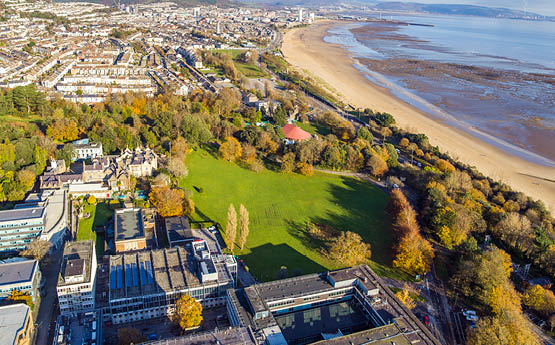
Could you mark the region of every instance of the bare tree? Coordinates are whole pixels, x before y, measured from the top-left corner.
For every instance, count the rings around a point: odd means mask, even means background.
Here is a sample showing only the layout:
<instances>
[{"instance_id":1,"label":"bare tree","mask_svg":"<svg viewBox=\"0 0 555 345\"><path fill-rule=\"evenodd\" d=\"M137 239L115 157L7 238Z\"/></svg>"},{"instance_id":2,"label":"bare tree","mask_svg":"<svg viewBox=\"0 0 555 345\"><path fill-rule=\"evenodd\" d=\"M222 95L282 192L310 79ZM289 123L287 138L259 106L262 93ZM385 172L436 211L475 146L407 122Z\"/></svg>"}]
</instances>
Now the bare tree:
<instances>
[{"instance_id":1,"label":"bare tree","mask_svg":"<svg viewBox=\"0 0 555 345\"><path fill-rule=\"evenodd\" d=\"M21 256L29 258L32 258L36 260L41 261L49 251L51 245L49 241L37 239L30 243L28 248L20 252Z\"/></svg>"}]
</instances>

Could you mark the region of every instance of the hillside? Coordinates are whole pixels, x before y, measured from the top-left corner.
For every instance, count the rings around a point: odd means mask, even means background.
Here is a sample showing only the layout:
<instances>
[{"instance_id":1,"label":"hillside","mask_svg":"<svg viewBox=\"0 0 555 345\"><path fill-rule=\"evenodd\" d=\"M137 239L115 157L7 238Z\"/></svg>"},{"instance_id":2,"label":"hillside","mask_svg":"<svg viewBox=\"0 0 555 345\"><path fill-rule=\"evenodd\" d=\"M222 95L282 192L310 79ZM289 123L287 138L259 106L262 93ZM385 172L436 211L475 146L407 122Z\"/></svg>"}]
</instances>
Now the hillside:
<instances>
[{"instance_id":1,"label":"hillside","mask_svg":"<svg viewBox=\"0 0 555 345\"><path fill-rule=\"evenodd\" d=\"M170 2L173 2L182 7L187 7L204 6L215 5L219 7L229 7L234 5L232 1L228 0L170 0ZM160 2L167 2L164 0L121 0L121 4L146 4ZM107 5L112 5L115 3L111 0L85 0L86 2L99 3ZM82 0L55 0L55 2L82 2Z\"/></svg>"}]
</instances>

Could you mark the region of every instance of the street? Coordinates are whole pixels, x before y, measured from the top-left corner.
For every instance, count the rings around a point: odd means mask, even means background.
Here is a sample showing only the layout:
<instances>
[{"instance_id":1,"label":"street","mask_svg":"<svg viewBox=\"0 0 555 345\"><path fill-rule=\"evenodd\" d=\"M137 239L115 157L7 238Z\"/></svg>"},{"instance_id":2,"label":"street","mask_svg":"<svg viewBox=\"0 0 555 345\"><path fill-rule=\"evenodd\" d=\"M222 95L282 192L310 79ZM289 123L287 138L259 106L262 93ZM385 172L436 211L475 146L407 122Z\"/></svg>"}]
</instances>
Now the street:
<instances>
[{"instance_id":1,"label":"street","mask_svg":"<svg viewBox=\"0 0 555 345\"><path fill-rule=\"evenodd\" d=\"M56 317L58 313L58 306L56 289L63 252L64 246L62 245L57 248L53 247L51 254L42 261L41 268L42 276L45 281L45 295L41 298L38 315L35 321L36 325L36 338L35 345L47 345L52 343L52 333L55 328Z\"/></svg>"}]
</instances>

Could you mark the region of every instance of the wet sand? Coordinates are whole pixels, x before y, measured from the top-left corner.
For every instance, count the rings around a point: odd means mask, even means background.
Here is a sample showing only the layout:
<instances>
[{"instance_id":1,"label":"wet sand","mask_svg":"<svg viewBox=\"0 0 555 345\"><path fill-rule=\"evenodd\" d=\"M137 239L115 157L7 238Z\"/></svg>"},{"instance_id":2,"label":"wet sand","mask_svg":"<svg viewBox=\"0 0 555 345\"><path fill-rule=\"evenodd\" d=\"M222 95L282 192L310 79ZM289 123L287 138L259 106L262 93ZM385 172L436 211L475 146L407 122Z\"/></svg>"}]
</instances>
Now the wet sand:
<instances>
[{"instance_id":1,"label":"wet sand","mask_svg":"<svg viewBox=\"0 0 555 345\"><path fill-rule=\"evenodd\" d=\"M432 145L436 145L456 159L477 167L479 171L495 179L505 182L517 191L521 191L534 198L543 200L551 211L555 211L555 168L533 163L503 151L491 143L499 144L497 139L484 133L475 132L475 136L469 134L459 126L452 126L419 110L415 107L395 97L386 89L370 82L360 70L366 67L350 57L348 52L340 46L327 43L323 41L328 29L342 23L330 21L322 21L306 28L293 29L284 36L282 50L287 61L297 68L326 83L342 99L353 106L387 112L395 116L398 126L411 132L427 134ZM477 131L472 128L466 128L467 131ZM414 96L410 94L405 94L409 98Z\"/></svg>"}]
</instances>

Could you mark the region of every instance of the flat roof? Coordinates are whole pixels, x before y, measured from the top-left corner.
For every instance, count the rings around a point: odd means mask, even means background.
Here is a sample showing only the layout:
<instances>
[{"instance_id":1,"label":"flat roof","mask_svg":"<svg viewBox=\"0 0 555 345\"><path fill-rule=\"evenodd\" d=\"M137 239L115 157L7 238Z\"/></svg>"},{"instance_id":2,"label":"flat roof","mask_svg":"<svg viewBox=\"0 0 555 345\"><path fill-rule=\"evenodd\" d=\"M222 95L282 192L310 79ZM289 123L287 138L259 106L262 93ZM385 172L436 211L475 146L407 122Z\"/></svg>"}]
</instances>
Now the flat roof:
<instances>
[{"instance_id":1,"label":"flat roof","mask_svg":"<svg viewBox=\"0 0 555 345\"><path fill-rule=\"evenodd\" d=\"M176 242L191 241L194 237L189 221L187 217L166 217L165 222L166 230L170 244Z\"/></svg>"},{"instance_id":2,"label":"flat roof","mask_svg":"<svg viewBox=\"0 0 555 345\"><path fill-rule=\"evenodd\" d=\"M45 211L45 207L32 207L30 208L20 208L16 209L4 210L0 211L0 222L5 222L22 220L29 219L38 219L43 218Z\"/></svg>"},{"instance_id":3,"label":"flat roof","mask_svg":"<svg viewBox=\"0 0 555 345\"><path fill-rule=\"evenodd\" d=\"M86 241L67 242L64 248L61 270L60 271L60 279L57 286L71 285L74 284L80 284L90 282L91 276L91 266L93 258L94 243L91 239ZM77 282L65 282L66 277L73 277L79 268L81 262L83 265L83 281Z\"/></svg>"},{"instance_id":4,"label":"flat roof","mask_svg":"<svg viewBox=\"0 0 555 345\"><path fill-rule=\"evenodd\" d=\"M115 241L123 241L137 239L141 238L145 238L145 236L142 216L142 212L140 208L130 208L126 209L118 209L114 211L114 225L115 223L114 231Z\"/></svg>"},{"instance_id":5,"label":"flat roof","mask_svg":"<svg viewBox=\"0 0 555 345\"><path fill-rule=\"evenodd\" d=\"M34 273L36 268L37 262L36 260L24 260L20 261L0 264L0 285L7 285L19 283L32 281Z\"/></svg>"},{"instance_id":6,"label":"flat roof","mask_svg":"<svg viewBox=\"0 0 555 345\"><path fill-rule=\"evenodd\" d=\"M367 345L389 345L393 344L400 345L412 345L411 341L401 332L397 326L393 324L389 324L381 327L373 328L335 338L319 341L312 344L315 345Z\"/></svg>"},{"instance_id":7,"label":"flat roof","mask_svg":"<svg viewBox=\"0 0 555 345\"><path fill-rule=\"evenodd\" d=\"M29 317L30 309L27 305L23 304L15 304L11 305L0 307L0 323L2 330L0 333L0 345L13 345L17 343L17 333L21 331L24 327L26 319Z\"/></svg>"},{"instance_id":8,"label":"flat roof","mask_svg":"<svg viewBox=\"0 0 555 345\"><path fill-rule=\"evenodd\" d=\"M219 328L205 332L197 333L193 334L170 339L159 340L143 343L146 345L188 345L192 344L199 345L214 345L218 344L233 345L253 345L258 344L250 330L246 327L232 327L234 328L217 329Z\"/></svg>"}]
</instances>

